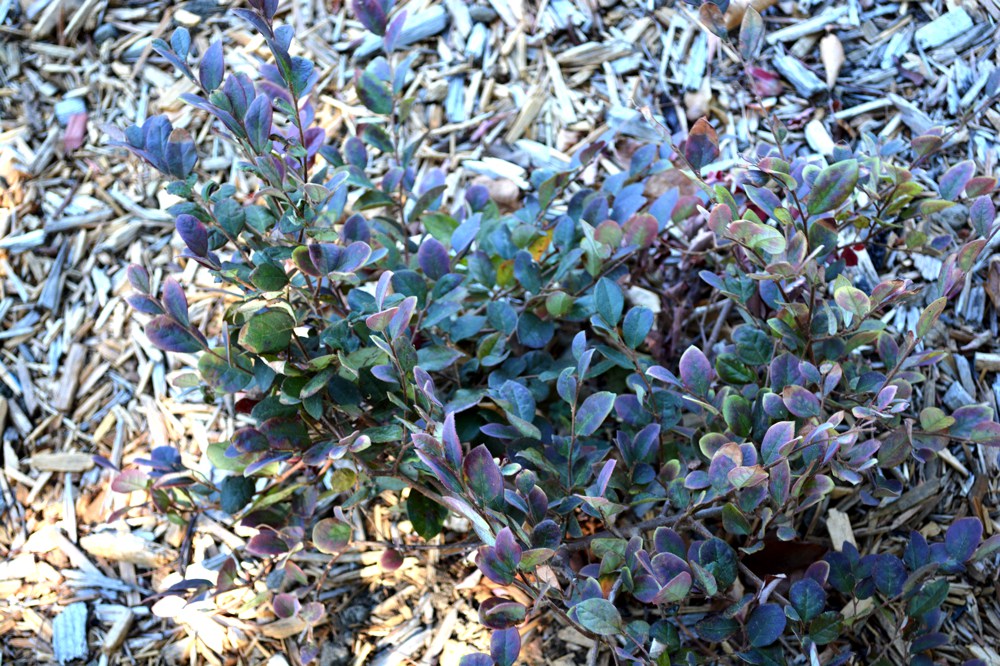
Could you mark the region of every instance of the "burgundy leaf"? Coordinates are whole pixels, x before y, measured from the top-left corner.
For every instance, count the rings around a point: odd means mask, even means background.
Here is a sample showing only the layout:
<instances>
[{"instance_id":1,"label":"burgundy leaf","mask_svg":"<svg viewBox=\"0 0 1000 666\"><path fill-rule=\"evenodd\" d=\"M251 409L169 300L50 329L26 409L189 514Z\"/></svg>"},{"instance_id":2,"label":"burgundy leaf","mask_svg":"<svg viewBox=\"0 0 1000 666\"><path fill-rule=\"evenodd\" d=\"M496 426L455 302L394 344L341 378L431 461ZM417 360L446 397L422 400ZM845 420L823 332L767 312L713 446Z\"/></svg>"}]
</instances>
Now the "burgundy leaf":
<instances>
[{"instance_id":1,"label":"burgundy leaf","mask_svg":"<svg viewBox=\"0 0 1000 666\"><path fill-rule=\"evenodd\" d=\"M700 118L691 129L687 139L684 144L684 157L695 171L699 171L706 165L714 161L719 155L719 141L716 131L705 118Z\"/></svg>"},{"instance_id":2,"label":"burgundy leaf","mask_svg":"<svg viewBox=\"0 0 1000 666\"><path fill-rule=\"evenodd\" d=\"M480 445L471 451L465 458L463 466L466 482L476 497L487 504L492 504L502 499L504 484L500 469L485 445Z\"/></svg>"},{"instance_id":3,"label":"burgundy leaf","mask_svg":"<svg viewBox=\"0 0 1000 666\"><path fill-rule=\"evenodd\" d=\"M145 334L154 345L162 351L184 353L192 353L202 349L202 343L186 328L166 315L162 315L152 319L145 328Z\"/></svg>"}]
</instances>

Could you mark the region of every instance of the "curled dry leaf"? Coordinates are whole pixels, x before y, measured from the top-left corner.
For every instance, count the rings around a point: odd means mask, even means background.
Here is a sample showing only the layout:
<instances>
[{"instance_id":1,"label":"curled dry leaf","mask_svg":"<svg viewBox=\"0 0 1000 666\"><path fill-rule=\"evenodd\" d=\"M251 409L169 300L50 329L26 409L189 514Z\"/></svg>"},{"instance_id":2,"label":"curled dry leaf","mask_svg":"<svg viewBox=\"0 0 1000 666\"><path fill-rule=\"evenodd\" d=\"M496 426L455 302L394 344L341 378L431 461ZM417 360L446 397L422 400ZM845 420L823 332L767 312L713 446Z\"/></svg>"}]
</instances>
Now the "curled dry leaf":
<instances>
[{"instance_id":1,"label":"curled dry leaf","mask_svg":"<svg viewBox=\"0 0 1000 666\"><path fill-rule=\"evenodd\" d=\"M503 210L511 211L517 209L519 206L521 194L517 185L511 180L503 178L494 179L486 177L479 177L473 180L473 184L477 184L485 186L489 192L490 198Z\"/></svg>"},{"instance_id":2,"label":"curled dry leaf","mask_svg":"<svg viewBox=\"0 0 1000 666\"><path fill-rule=\"evenodd\" d=\"M728 9L725 14L726 26L727 30L732 30L740 26L747 8L752 7L761 13L770 7L776 4L777 0L734 0L730 4Z\"/></svg>"},{"instance_id":3,"label":"curled dry leaf","mask_svg":"<svg viewBox=\"0 0 1000 666\"><path fill-rule=\"evenodd\" d=\"M841 69L845 61L845 54L843 46L836 34L831 33L824 36L820 43L820 48L821 58L826 75L826 81L828 88L832 89L837 79Z\"/></svg>"}]
</instances>

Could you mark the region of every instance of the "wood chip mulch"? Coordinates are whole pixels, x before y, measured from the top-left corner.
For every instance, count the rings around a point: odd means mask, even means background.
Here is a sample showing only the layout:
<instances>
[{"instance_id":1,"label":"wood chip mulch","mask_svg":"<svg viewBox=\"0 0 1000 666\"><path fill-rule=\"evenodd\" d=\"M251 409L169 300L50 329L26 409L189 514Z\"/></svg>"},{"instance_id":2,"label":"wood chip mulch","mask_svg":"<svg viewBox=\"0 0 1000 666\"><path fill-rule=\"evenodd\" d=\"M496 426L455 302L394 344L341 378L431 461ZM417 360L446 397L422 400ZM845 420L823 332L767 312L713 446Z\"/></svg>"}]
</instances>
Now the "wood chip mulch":
<instances>
[{"instance_id":1,"label":"wood chip mulch","mask_svg":"<svg viewBox=\"0 0 1000 666\"><path fill-rule=\"evenodd\" d=\"M193 262L179 266L167 200L150 169L106 145L111 133L161 110L202 139L204 174L242 184L230 149L214 139L205 117L176 101L190 86L149 50L149 42L182 24L191 28L197 52L222 35L230 66L252 65L265 50L227 11L237 0L0 0L0 559L0 664L69 663L300 663L305 656L286 638L303 634L303 627L276 619L258 597L268 570L249 568L256 587L187 605L160 593L183 578L205 578L250 535L221 514L208 513L187 527L148 514L107 522L130 498L109 491L109 473L93 464L95 453L122 467L158 446L175 444L208 474L201 451L234 429L233 412L171 382L193 367L191 356L165 356L151 346L124 302L126 264L144 263L158 280L172 272L191 288L192 316L210 328L218 319L224 298ZM419 54L412 90L421 99L412 129L432 132L421 164L450 168L450 198L470 179L483 176L514 201L531 168L562 164L579 146L612 132L620 142L663 139L642 117L648 111L674 133L707 114L723 136L723 169L763 131L728 52L696 22L694 7L655 0L409 0L406 35ZM793 148L829 153L835 141L856 141L863 131L904 138L936 124L951 124L974 104L1000 57L1000 0L910 2L753 0L767 14L769 37L754 80L759 93L792 131ZM303 555L296 560L328 609L328 617L297 643L315 645L321 664L456 664L463 654L489 645L474 608L489 590L470 562L465 525L452 521L447 546L408 549L402 569L387 575L377 563L385 543L417 543L388 493L358 518L360 548L335 560ZM922 471L923 478L889 510L863 511L852 494L836 499L827 515L831 538L889 547L913 526L933 536L954 517L974 515L984 520L987 537L999 530L997 452L956 447ZM991 257L968 283L953 318L932 343L953 352L924 391L948 406L1000 400L1000 258ZM335 138L363 112L350 84L355 63L375 49L338 0L283 1L280 17L297 26L302 48L322 70L319 120ZM952 588L948 629L957 637L948 664L975 657L1000 665L1000 589L995 576L974 576ZM526 664L608 663L585 638L539 617L524 627ZM987 174L997 171L1000 109L991 108L965 126L950 149L953 159L972 157ZM933 280L940 264L900 265L903 276ZM902 645L887 654L905 662ZM893 632L872 622L870 632ZM730 12L736 25L741 1Z\"/></svg>"}]
</instances>

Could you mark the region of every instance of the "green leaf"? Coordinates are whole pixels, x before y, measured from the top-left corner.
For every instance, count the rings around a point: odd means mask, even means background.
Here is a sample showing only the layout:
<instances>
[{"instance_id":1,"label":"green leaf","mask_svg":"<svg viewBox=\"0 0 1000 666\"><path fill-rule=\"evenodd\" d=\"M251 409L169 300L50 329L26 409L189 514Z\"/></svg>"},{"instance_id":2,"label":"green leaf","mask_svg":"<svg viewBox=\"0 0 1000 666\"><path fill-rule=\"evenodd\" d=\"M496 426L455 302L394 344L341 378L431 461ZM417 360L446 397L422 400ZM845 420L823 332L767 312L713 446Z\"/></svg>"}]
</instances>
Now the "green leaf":
<instances>
[{"instance_id":1,"label":"green leaf","mask_svg":"<svg viewBox=\"0 0 1000 666\"><path fill-rule=\"evenodd\" d=\"M921 428L928 432L935 432L945 430L956 422L954 417L946 415L943 410L936 407L927 407L921 411L919 416Z\"/></svg>"},{"instance_id":2,"label":"green leaf","mask_svg":"<svg viewBox=\"0 0 1000 666\"><path fill-rule=\"evenodd\" d=\"M728 533L744 536L749 534L751 530L751 526L749 521L746 517L736 506L731 503L726 503L722 509L722 517L724 529Z\"/></svg>"},{"instance_id":3,"label":"green leaf","mask_svg":"<svg viewBox=\"0 0 1000 666\"><path fill-rule=\"evenodd\" d=\"M928 334L947 304L947 297L941 297L932 302L924 309L919 318L916 327L916 334L917 338L923 338Z\"/></svg>"},{"instance_id":4,"label":"green leaf","mask_svg":"<svg viewBox=\"0 0 1000 666\"><path fill-rule=\"evenodd\" d=\"M859 179L859 164L857 160L853 159L836 163L822 170L816 177L808 197L807 206L807 212L811 215L821 214L835 209L847 201L854 191Z\"/></svg>"},{"instance_id":5,"label":"green leaf","mask_svg":"<svg viewBox=\"0 0 1000 666\"><path fill-rule=\"evenodd\" d=\"M387 82L379 76L379 58L371 62L356 80L356 89L359 98L366 108L379 115L388 115L392 113L393 107L393 99L391 90Z\"/></svg>"},{"instance_id":6,"label":"green leaf","mask_svg":"<svg viewBox=\"0 0 1000 666\"><path fill-rule=\"evenodd\" d=\"M624 318L622 329L624 341L629 348L634 349L638 348L642 343L652 328L655 321L655 314L648 308L640 306L636 306L629 309Z\"/></svg>"},{"instance_id":7,"label":"green leaf","mask_svg":"<svg viewBox=\"0 0 1000 666\"><path fill-rule=\"evenodd\" d=\"M923 617L928 613L936 609L943 603L947 596L949 589L949 584L947 580L942 579L938 579L925 584L917 594L910 599L907 605L907 613L910 617L918 619Z\"/></svg>"},{"instance_id":8,"label":"green leaf","mask_svg":"<svg viewBox=\"0 0 1000 666\"><path fill-rule=\"evenodd\" d=\"M582 626L587 630L597 635L606 636L616 635L622 631L622 620L618 609L608 600L601 598L592 598L575 605L571 610L571 616Z\"/></svg>"},{"instance_id":9,"label":"green leaf","mask_svg":"<svg viewBox=\"0 0 1000 666\"><path fill-rule=\"evenodd\" d=\"M808 622L819 616L825 607L827 598L826 592L817 580L807 577L793 583L790 589L789 598L793 607L798 614L802 621Z\"/></svg>"},{"instance_id":10,"label":"green leaf","mask_svg":"<svg viewBox=\"0 0 1000 666\"><path fill-rule=\"evenodd\" d=\"M809 626L809 638L819 645L826 645L836 640L841 636L842 630L842 622L840 614L835 611L826 611L821 614L812 621Z\"/></svg>"},{"instance_id":11,"label":"green leaf","mask_svg":"<svg viewBox=\"0 0 1000 666\"><path fill-rule=\"evenodd\" d=\"M778 229L763 223L746 220L737 220L728 226L729 233L733 239L740 244L753 250L773 255L781 254L786 248L786 239Z\"/></svg>"},{"instance_id":12,"label":"green leaf","mask_svg":"<svg viewBox=\"0 0 1000 666\"><path fill-rule=\"evenodd\" d=\"M342 553L349 545L352 534L352 527L346 523L330 518L326 518L316 523L312 532L312 541L320 552L332 555Z\"/></svg>"},{"instance_id":13,"label":"green leaf","mask_svg":"<svg viewBox=\"0 0 1000 666\"><path fill-rule=\"evenodd\" d=\"M250 275L250 279L253 285L262 291L269 292L278 291L284 288L288 281L285 271L278 265L271 263L263 263L256 268Z\"/></svg>"},{"instance_id":14,"label":"green leaf","mask_svg":"<svg viewBox=\"0 0 1000 666\"><path fill-rule=\"evenodd\" d=\"M406 504L407 515L416 533L427 541L438 535L441 531L448 514L448 509L442 506L433 500L416 491L411 491Z\"/></svg>"},{"instance_id":15,"label":"green leaf","mask_svg":"<svg viewBox=\"0 0 1000 666\"><path fill-rule=\"evenodd\" d=\"M594 290L594 298L596 313L610 326L615 327L621 318L624 306L624 296L618 284L607 278L600 278Z\"/></svg>"},{"instance_id":16,"label":"green leaf","mask_svg":"<svg viewBox=\"0 0 1000 666\"><path fill-rule=\"evenodd\" d=\"M755 382L757 378L756 373L741 361L737 357L734 353L724 352L717 357L715 365L716 371L721 379L728 384L737 385L742 385Z\"/></svg>"},{"instance_id":17,"label":"green leaf","mask_svg":"<svg viewBox=\"0 0 1000 666\"><path fill-rule=\"evenodd\" d=\"M234 350L230 352L234 367L226 358L228 351L224 348L213 348L210 353L202 354L198 362L198 369L204 381L214 388L227 393L234 393L247 387L253 379L251 372L252 367L248 359L242 354Z\"/></svg>"},{"instance_id":18,"label":"green leaf","mask_svg":"<svg viewBox=\"0 0 1000 666\"><path fill-rule=\"evenodd\" d=\"M732 432L740 437L748 437L752 428L751 404L742 395L736 394L730 394L724 399L722 407L722 413L727 425Z\"/></svg>"},{"instance_id":19,"label":"green leaf","mask_svg":"<svg viewBox=\"0 0 1000 666\"><path fill-rule=\"evenodd\" d=\"M352 488L355 484L357 480L357 473L348 468L338 468L333 471L329 478L330 491L334 493L344 492Z\"/></svg>"},{"instance_id":20,"label":"green leaf","mask_svg":"<svg viewBox=\"0 0 1000 666\"><path fill-rule=\"evenodd\" d=\"M862 291L848 284L839 286L835 289L834 298L837 304L845 311L860 318L867 316L871 310L871 305L869 297Z\"/></svg>"},{"instance_id":21,"label":"green leaf","mask_svg":"<svg viewBox=\"0 0 1000 666\"><path fill-rule=\"evenodd\" d=\"M437 372L445 369L451 366L455 361L463 356L460 351L441 345L425 347L417 351L418 366L428 372Z\"/></svg>"},{"instance_id":22,"label":"green leaf","mask_svg":"<svg viewBox=\"0 0 1000 666\"><path fill-rule=\"evenodd\" d=\"M229 514L235 514L247 504L253 496L254 492L254 484L253 480L242 476L231 476L223 479L220 489L220 504L223 511Z\"/></svg>"},{"instance_id":23,"label":"green leaf","mask_svg":"<svg viewBox=\"0 0 1000 666\"><path fill-rule=\"evenodd\" d=\"M295 322L288 313L282 310L262 310L253 316L242 328L239 337L239 345L254 353L261 354L272 354L285 350L291 342L292 330L295 326Z\"/></svg>"}]
</instances>

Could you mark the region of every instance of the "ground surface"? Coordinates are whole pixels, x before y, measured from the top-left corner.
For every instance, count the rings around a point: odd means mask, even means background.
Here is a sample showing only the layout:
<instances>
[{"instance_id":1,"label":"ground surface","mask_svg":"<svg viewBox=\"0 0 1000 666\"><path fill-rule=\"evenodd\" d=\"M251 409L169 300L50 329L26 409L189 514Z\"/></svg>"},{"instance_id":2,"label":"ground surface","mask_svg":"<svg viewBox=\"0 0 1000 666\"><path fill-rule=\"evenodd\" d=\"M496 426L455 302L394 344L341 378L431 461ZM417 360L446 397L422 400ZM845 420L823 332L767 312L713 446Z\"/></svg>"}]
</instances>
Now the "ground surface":
<instances>
[{"instance_id":1,"label":"ground surface","mask_svg":"<svg viewBox=\"0 0 1000 666\"><path fill-rule=\"evenodd\" d=\"M179 579L177 562L187 565L187 578L245 539L219 514L182 528L148 515L108 522L129 498L109 492L109 472L93 465L92 453L124 466L160 444L178 443L192 459L232 427L231 412L171 383L190 366L191 358L165 358L148 343L123 301L125 265L139 262L155 273L177 269L171 219L160 211L159 185L145 166L107 146L110 133L161 110L200 136L211 137L205 119L175 101L187 87L147 47L179 23L191 27L197 51L224 34L231 64L249 63L263 51L225 11L240 2L128 0L0 0L0 458L0 663L52 662L57 644L85 634L81 651L99 663L296 663L301 658L286 637L298 628L274 625L268 608L254 609L252 593L182 608L155 595ZM639 111L647 106L672 132L707 114L724 135L723 158L730 161L757 135L757 120L727 56L681 3L593 0L509 1L411 0L406 7L428 25L413 88L423 102L414 122L433 133L423 163L448 165L455 175L454 188L483 173L501 193L533 166L544 164L613 129L622 141L660 140ZM785 120L797 145L820 151L866 131L904 138L936 123L952 125L972 104L998 60L1000 6L993 0L909 2L780 2L767 13L771 38L755 80L764 99ZM409 538L388 494L358 520L370 544L328 566L325 558L300 557L298 564L320 588L330 616L299 644L316 646L323 664L450 664L485 641L474 611L488 589L468 561L460 523L448 535L454 547L411 550L401 571L387 576L376 565L381 543ZM931 466L891 512L862 512L851 495L836 500L842 526L860 542L891 540L912 527L933 534L953 516L977 515L992 535L998 527L996 458L980 451L958 449ZM954 353L928 387L943 402L977 400L997 406L999 265L992 262L968 284L946 334L933 343ZM336 0L283 1L281 16L299 27L304 48L322 68L320 120L333 137L351 120L356 99L350 85L352 55L363 32ZM955 649L946 656L956 663L975 656L999 664L1000 590L991 577L953 586ZM588 661L588 640L537 618L524 627L528 663L580 664ZM995 173L1000 110L991 109L968 124L951 152ZM200 285L193 310L207 323L218 315L221 300L206 277L187 264L182 282ZM208 137L201 165L216 178L235 171L231 153ZM908 277L934 279L936 266L902 266ZM803 61L816 78L792 73L787 57ZM966 10L971 24L951 24ZM85 621L78 633L70 626L77 615Z\"/></svg>"}]
</instances>

